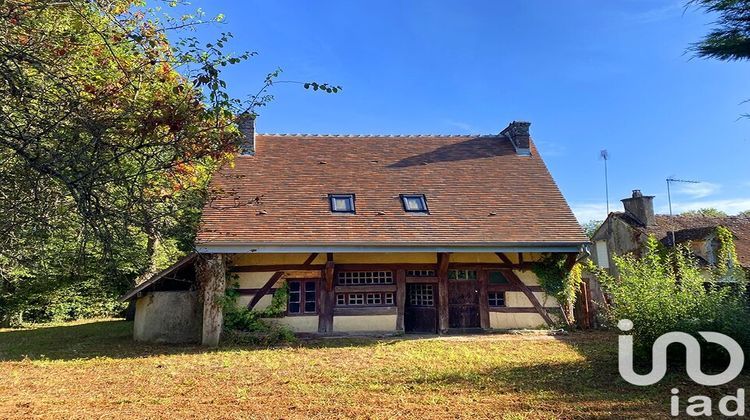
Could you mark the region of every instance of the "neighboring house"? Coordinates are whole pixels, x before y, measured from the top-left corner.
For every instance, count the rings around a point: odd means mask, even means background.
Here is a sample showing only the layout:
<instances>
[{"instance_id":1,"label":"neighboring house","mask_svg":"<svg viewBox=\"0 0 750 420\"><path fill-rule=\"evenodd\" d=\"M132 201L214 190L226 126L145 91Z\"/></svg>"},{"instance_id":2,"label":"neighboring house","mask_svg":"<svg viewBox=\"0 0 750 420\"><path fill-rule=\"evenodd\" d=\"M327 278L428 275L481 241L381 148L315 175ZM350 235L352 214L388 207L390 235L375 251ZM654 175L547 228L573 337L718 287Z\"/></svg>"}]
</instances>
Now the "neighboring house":
<instances>
[{"instance_id":1,"label":"neighboring house","mask_svg":"<svg viewBox=\"0 0 750 420\"><path fill-rule=\"evenodd\" d=\"M394 332L445 332L452 330L529 328L552 324L560 309L556 301L544 293L530 267L546 253L565 253L570 266L587 240L529 136L529 123L513 122L498 135L467 136L411 135L384 136L255 134L252 119L242 125L247 141L240 156L216 174L211 183L212 198L205 208L195 246L201 255L189 257L134 289L124 299L136 299L136 339L177 341L191 337L201 328L204 344L216 344L221 328L221 309L217 302L226 287L238 287L239 304L258 310L270 304L273 292L286 282L289 291L285 317L275 320L303 333ZM189 319L183 332L174 319Z\"/></svg>"},{"instance_id":2,"label":"neighboring house","mask_svg":"<svg viewBox=\"0 0 750 420\"><path fill-rule=\"evenodd\" d=\"M732 232L739 262L745 268L750 268L750 218L745 216L729 216L719 217L695 215L680 215L674 216L654 214L653 203L653 196L645 196L638 190L634 190L632 196L622 200L625 212L612 212L592 236L594 247L591 258L598 266L609 270L610 274L616 274L612 256L631 253L640 254L649 235L653 235L665 245L670 246L674 244L687 244L701 265L708 268L716 264L717 251L719 247L716 231L719 226L723 226Z\"/></svg>"}]
</instances>

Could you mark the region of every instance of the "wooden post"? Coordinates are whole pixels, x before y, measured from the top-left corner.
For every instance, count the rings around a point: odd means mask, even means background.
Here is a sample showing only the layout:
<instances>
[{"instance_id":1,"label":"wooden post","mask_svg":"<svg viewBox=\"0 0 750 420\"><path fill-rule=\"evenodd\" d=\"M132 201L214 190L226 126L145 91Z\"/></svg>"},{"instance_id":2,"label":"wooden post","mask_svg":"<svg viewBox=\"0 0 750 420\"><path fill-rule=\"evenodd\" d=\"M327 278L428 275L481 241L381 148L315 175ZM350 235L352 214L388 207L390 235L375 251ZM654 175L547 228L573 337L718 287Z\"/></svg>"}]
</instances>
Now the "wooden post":
<instances>
[{"instance_id":1,"label":"wooden post","mask_svg":"<svg viewBox=\"0 0 750 420\"><path fill-rule=\"evenodd\" d=\"M489 329L490 327L489 303L488 296L488 275L489 273L485 270L479 270L478 274L479 288L479 299L480 325L482 329Z\"/></svg>"},{"instance_id":2,"label":"wooden post","mask_svg":"<svg viewBox=\"0 0 750 420\"><path fill-rule=\"evenodd\" d=\"M404 316L405 312L406 292L406 269L398 269L396 272L396 285L397 289L396 293L397 311L397 316L396 329L399 331L404 331L405 329Z\"/></svg>"},{"instance_id":3,"label":"wooden post","mask_svg":"<svg viewBox=\"0 0 750 420\"><path fill-rule=\"evenodd\" d=\"M438 332L442 334L447 333L449 326L449 320L448 277L449 253L437 253L438 293Z\"/></svg>"},{"instance_id":4,"label":"wooden post","mask_svg":"<svg viewBox=\"0 0 750 420\"><path fill-rule=\"evenodd\" d=\"M329 333L333 331L334 292L334 280L335 266L332 253L327 253L327 260L324 271L324 279L321 290L320 297L320 308L318 330L319 333Z\"/></svg>"},{"instance_id":5,"label":"wooden post","mask_svg":"<svg viewBox=\"0 0 750 420\"><path fill-rule=\"evenodd\" d=\"M203 258L199 258L197 265L198 280L201 288L203 303L202 345L206 346L218 346L223 326L223 298L225 293L226 283L226 264L223 254L207 254Z\"/></svg>"}]
</instances>

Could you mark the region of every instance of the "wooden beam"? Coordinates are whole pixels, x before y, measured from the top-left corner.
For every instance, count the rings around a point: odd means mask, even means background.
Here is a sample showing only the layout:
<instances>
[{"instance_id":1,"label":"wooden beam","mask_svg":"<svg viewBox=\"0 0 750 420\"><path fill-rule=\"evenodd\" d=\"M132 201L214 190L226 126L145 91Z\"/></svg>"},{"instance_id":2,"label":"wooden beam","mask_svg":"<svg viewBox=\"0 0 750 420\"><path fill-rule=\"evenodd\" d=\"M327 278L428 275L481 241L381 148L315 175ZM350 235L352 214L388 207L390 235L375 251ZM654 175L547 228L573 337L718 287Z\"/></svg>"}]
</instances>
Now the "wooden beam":
<instances>
[{"instance_id":1,"label":"wooden beam","mask_svg":"<svg viewBox=\"0 0 750 420\"><path fill-rule=\"evenodd\" d=\"M369 264L337 264L336 266L339 271L361 271L384 270L396 270L400 269L409 270L435 270L435 264L425 263L371 263Z\"/></svg>"},{"instance_id":2,"label":"wooden beam","mask_svg":"<svg viewBox=\"0 0 750 420\"><path fill-rule=\"evenodd\" d=\"M489 307L488 292L488 272L483 270L478 272L479 290L479 303L480 325L481 329L489 329L490 327Z\"/></svg>"},{"instance_id":3,"label":"wooden beam","mask_svg":"<svg viewBox=\"0 0 750 420\"><path fill-rule=\"evenodd\" d=\"M397 313L397 318L396 327L397 331L404 331L405 327L404 317L405 315L406 289L406 270L402 269L396 270L396 291Z\"/></svg>"},{"instance_id":4,"label":"wooden beam","mask_svg":"<svg viewBox=\"0 0 750 420\"><path fill-rule=\"evenodd\" d=\"M521 291L517 285L513 283L506 284L488 284L488 291L493 292L518 291ZM544 292L545 290L540 286L532 285L534 286L526 286L533 292Z\"/></svg>"},{"instance_id":5,"label":"wooden beam","mask_svg":"<svg viewBox=\"0 0 750 420\"><path fill-rule=\"evenodd\" d=\"M438 329L439 333L446 333L449 328L449 320L448 277L449 257L449 253L438 253L437 257L437 272L439 281L438 286Z\"/></svg>"},{"instance_id":6,"label":"wooden beam","mask_svg":"<svg viewBox=\"0 0 750 420\"><path fill-rule=\"evenodd\" d=\"M275 272L271 277L253 297L249 303L248 302L247 308L252 310L255 307L262 297L266 295L283 275L283 272Z\"/></svg>"},{"instance_id":7,"label":"wooden beam","mask_svg":"<svg viewBox=\"0 0 750 420\"><path fill-rule=\"evenodd\" d=\"M334 314L338 316L357 316L380 315L397 315L397 308L393 306L382 306L378 307L335 307Z\"/></svg>"},{"instance_id":8,"label":"wooden beam","mask_svg":"<svg viewBox=\"0 0 750 420\"><path fill-rule=\"evenodd\" d=\"M319 253L311 253L311 254L303 263L304 266L307 266L311 264L317 258L318 254Z\"/></svg>"},{"instance_id":9,"label":"wooden beam","mask_svg":"<svg viewBox=\"0 0 750 420\"><path fill-rule=\"evenodd\" d=\"M513 265L512 261L503 253L499 252L496 253L496 254L500 259L504 263L509 265Z\"/></svg>"},{"instance_id":10,"label":"wooden beam","mask_svg":"<svg viewBox=\"0 0 750 420\"><path fill-rule=\"evenodd\" d=\"M436 277L405 277L405 281L407 284L410 283L439 283L439 279L436 275Z\"/></svg>"},{"instance_id":11,"label":"wooden beam","mask_svg":"<svg viewBox=\"0 0 750 420\"><path fill-rule=\"evenodd\" d=\"M507 313L538 313L537 309L533 307L490 307L488 312ZM561 309L558 307L546 307L545 309L558 311Z\"/></svg>"},{"instance_id":12,"label":"wooden beam","mask_svg":"<svg viewBox=\"0 0 750 420\"><path fill-rule=\"evenodd\" d=\"M396 284L379 284L357 285L334 285L334 292L349 292L347 293L356 292L398 292L398 283Z\"/></svg>"},{"instance_id":13,"label":"wooden beam","mask_svg":"<svg viewBox=\"0 0 750 420\"><path fill-rule=\"evenodd\" d=\"M519 289L526 296L533 306L534 308L550 327L555 324L554 322L548 313L528 286L524 284L522 280L511 270L503 271L507 279Z\"/></svg>"},{"instance_id":14,"label":"wooden beam","mask_svg":"<svg viewBox=\"0 0 750 420\"><path fill-rule=\"evenodd\" d=\"M325 268L323 272L324 274L324 280L321 288L320 299L320 305L318 331L320 333L329 333L333 331L334 302L335 302L334 284L334 280L336 269L333 259L333 253L327 253Z\"/></svg>"},{"instance_id":15,"label":"wooden beam","mask_svg":"<svg viewBox=\"0 0 750 420\"><path fill-rule=\"evenodd\" d=\"M387 270L391 271L400 269L409 270L435 270L435 264L412 263L396 263L392 264L384 263L374 263L372 264L337 264L336 266L339 271L379 271ZM312 264L308 265L300 264L280 264L276 265L263 265L235 266L231 268L231 272L265 272L288 271L319 270L324 270L326 266L323 264ZM450 263L449 268L452 269L516 269L523 270L530 269L533 263L525 262L523 264L505 263Z\"/></svg>"},{"instance_id":16,"label":"wooden beam","mask_svg":"<svg viewBox=\"0 0 750 420\"><path fill-rule=\"evenodd\" d=\"M234 288L236 289L232 289L242 296L255 295L261 292L262 288ZM275 293L278 289L276 288L272 288L266 292L271 294Z\"/></svg>"},{"instance_id":17,"label":"wooden beam","mask_svg":"<svg viewBox=\"0 0 750 420\"><path fill-rule=\"evenodd\" d=\"M311 264L281 264L277 265L260 265L238 266L232 267L231 272L275 272L284 271L307 270L321 270L325 269L325 265L319 264L315 265Z\"/></svg>"}]
</instances>

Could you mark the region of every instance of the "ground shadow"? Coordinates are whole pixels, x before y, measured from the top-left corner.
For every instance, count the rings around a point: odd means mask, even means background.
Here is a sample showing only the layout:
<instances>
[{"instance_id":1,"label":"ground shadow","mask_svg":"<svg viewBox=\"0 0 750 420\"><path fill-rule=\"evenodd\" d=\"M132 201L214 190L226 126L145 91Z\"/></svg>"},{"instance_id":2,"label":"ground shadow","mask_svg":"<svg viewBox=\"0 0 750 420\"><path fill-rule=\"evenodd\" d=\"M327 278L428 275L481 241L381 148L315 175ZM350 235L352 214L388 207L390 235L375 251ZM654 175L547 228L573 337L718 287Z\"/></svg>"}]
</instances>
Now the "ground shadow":
<instances>
[{"instance_id":1,"label":"ground shadow","mask_svg":"<svg viewBox=\"0 0 750 420\"><path fill-rule=\"evenodd\" d=\"M432 151L408 157L389 165L390 168L403 168L420 165L443 162L449 162L487 158L506 155L514 155L515 151L510 142L507 138L500 136L480 136L458 143L451 144L440 147Z\"/></svg>"}]
</instances>

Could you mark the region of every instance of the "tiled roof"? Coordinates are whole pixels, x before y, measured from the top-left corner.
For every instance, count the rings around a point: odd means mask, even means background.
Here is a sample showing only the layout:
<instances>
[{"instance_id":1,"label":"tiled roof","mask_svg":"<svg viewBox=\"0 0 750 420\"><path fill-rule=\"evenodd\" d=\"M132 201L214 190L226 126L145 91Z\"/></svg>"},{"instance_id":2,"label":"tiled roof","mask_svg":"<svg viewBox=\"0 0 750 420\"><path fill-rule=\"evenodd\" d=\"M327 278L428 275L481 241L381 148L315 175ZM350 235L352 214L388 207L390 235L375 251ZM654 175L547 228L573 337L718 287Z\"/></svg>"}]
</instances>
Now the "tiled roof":
<instances>
[{"instance_id":1,"label":"tiled roof","mask_svg":"<svg viewBox=\"0 0 750 420\"><path fill-rule=\"evenodd\" d=\"M678 215L674 216L660 215L655 216L655 225L647 227L640 226L637 221L625 213L617 213L620 218L648 234L653 235L665 243L671 243L670 232L675 232L675 242L679 243L704 239L719 226L723 226L729 229L733 234L738 257L742 266L750 268L750 217L744 216L724 216Z\"/></svg>"},{"instance_id":2,"label":"tiled roof","mask_svg":"<svg viewBox=\"0 0 750 420\"><path fill-rule=\"evenodd\" d=\"M198 245L245 244L393 244L402 245L525 243L585 243L587 239L533 145L532 156L518 156L508 138L503 136L344 136L322 135L260 135L256 136L256 155L238 156L233 163L217 173L211 183L213 198L205 208L197 241ZM328 193L355 193L356 214L334 214L329 210ZM425 194L430 214L405 213L398 195L403 193Z\"/></svg>"}]
</instances>

